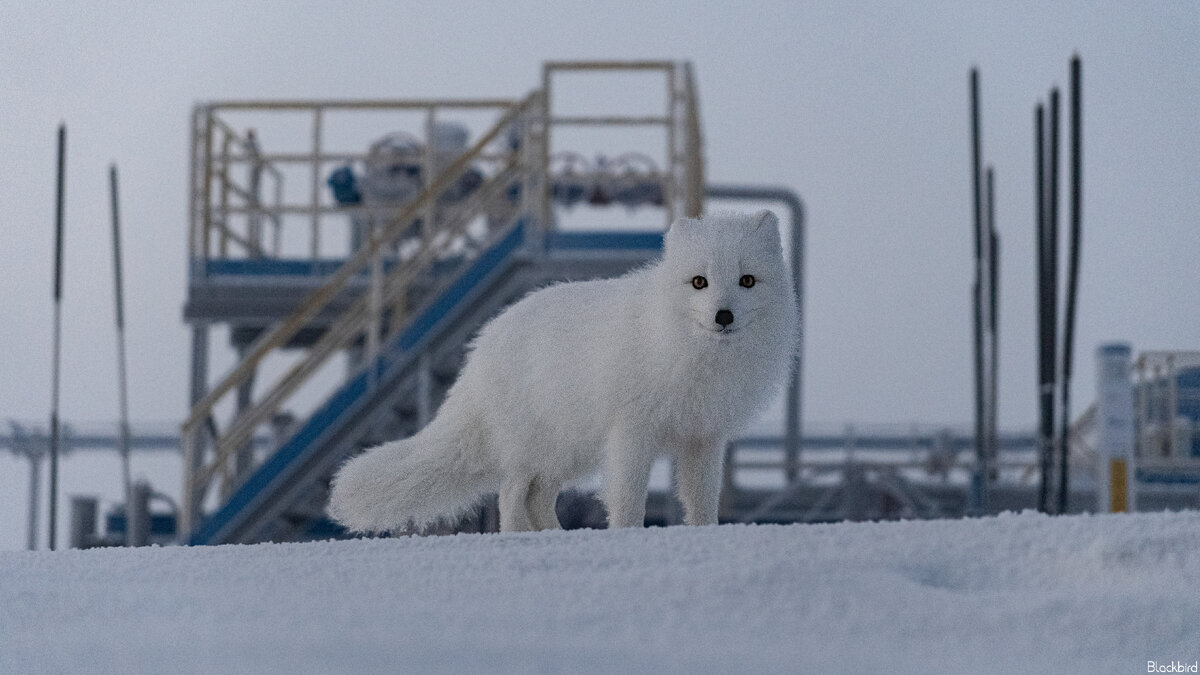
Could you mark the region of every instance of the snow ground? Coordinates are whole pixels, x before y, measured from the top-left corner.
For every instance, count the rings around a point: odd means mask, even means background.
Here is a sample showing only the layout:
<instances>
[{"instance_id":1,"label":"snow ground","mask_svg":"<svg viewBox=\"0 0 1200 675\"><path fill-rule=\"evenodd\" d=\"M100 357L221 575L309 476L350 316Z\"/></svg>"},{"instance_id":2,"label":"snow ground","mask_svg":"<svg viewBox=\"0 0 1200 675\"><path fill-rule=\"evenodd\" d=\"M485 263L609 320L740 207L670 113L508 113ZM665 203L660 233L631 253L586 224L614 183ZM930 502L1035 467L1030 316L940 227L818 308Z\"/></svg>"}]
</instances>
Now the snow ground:
<instances>
[{"instance_id":1,"label":"snow ground","mask_svg":"<svg viewBox=\"0 0 1200 675\"><path fill-rule=\"evenodd\" d=\"M1200 513L1049 517L1029 513L979 520L557 532L238 546L0 553L0 673L75 672L640 672L1146 672L1147 661L1192 663L1200 657Z\"/></svg>"}]
</instances>

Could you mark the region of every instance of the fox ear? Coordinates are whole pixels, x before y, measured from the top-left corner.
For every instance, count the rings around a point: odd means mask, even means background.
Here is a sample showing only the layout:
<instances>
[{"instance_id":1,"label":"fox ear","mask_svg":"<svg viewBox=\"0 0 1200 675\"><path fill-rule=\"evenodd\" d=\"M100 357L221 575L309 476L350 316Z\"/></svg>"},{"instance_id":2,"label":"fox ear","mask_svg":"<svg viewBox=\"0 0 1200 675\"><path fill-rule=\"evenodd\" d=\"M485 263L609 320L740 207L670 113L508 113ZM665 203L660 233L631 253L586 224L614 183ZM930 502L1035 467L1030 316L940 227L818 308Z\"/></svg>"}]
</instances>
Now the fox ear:
<instances>
[{"instance_id":1,"label":"fox ear","mask_svg":"<svg viewBox=\"0 0 1200 675\"><path fill-rule=\"evenodd\" d=\"M678 231L682 229L687 229L695 223L695 219L684 217L680 217L673 222L669 229L671 231Z\"/></svg>"},{"instance_id":2,"label":"fox ear","mask_svg":"<svg viewBox=\"0 0 1200 675\"><path fill-rule=\"evenodd\" d=\"M753 215L752 219L753 225L753 230L757 232L761 227L766 226L777 233L779 222L777 217L772 211L763 209Z\"/></svg>"},{"instance_id":3,"label":"fox ear","mask_svg":"<svg viewBox=\"0 0 1200 675\"><path fill-rule=\"evenodd\" d=\"M679 237L682 233L687 231L694 225L695 221L692 219L684 217L680 217L674 221L668 229L666 235L666 239L674 239Z\"/></svg>"}]
</instances>

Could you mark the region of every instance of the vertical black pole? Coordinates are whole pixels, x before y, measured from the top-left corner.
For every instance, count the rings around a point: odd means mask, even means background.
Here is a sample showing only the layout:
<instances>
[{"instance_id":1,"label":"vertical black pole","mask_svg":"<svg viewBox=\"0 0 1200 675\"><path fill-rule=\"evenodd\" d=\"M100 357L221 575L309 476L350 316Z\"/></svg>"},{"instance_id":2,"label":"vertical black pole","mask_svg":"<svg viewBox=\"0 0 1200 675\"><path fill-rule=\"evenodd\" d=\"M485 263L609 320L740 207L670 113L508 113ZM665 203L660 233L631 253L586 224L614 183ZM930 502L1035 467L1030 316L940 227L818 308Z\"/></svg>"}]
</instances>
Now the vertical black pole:
<instances>
[{"instance_id":1,"label":"vertical black pole","mask_svg":"<svg viewBox=\"0 0 1200 675\"><path fill-rule=\"evenodd\" d=\"M1046 388L1049 377L1048 370L1046 325L1047 321L1047 286L1046 279L1047 261L1046 222L1047 214L1044 107L1039 102L1035 111L1035 177L1036 209L1035 228L1037 279L1038 371L1038 384L1040 419L1038 438L1038 455L1040 474L1038 501L1038 510L1048 513L1050 456L1050 439L1046 417Z\"/></svg>"},{"instance_id":2,"label":"vertical black pole","mask_svg":"<svg viewBox=\"0 0 1200 675\"><path fill-rule=\"evenodd\" d=\"M1081 90L1082 82L1080 57L1075 54L1070 63L1070 220L1070 243L1063 342L1062 397L1062 424L1060 440L1060 449L1058 512L1063 513L1067 512L1069 482L1068 465L1070 414L1070 384L1072 371L1073 345L1081 235L1081 196L1082 172L1081 157L1082 137Z\"/></svg>"},{"instance_id":3,"label":"vertical black pole","mask_svg":"<svg viewBox=\"0 0 1200 675\"><path fill-rule=\"evenodd\" d=\"M64 223L65 160L66 129L65 124L60 124L58 132L56 215L54 306L51 415L50 422L50 461L49 550L55 550L57 509L59 437L59 375L61 344L61 311Z\"/></svg>"},{"instance_id":4,"label":"vertical black pole","mask_svg":"<svg viewBox=\"0 0 1200 675\"><path fill-rule=\"evenodd\" d=\"M989 475L985 477L986 485L990 485L998 452L998 346L999 257L999 237L995 225L994 170L989 166L987 173L988 234L989 238L988 254L989 286L989 319L990 347L989 374L988 445Z\"/></svg>"},{"instance_id":5,"label":"vertical black pole","mask_svg":"<svg viewBox=\"0 0 1200 675\"><path fill-rule=\"evenodd\" d=\"M986 507L987 454L984 444L984 378L982 322L983 245L982 236L984 217L981 190L981 153L978 69L972 68L970 75L970 94L972 149L972 174L975 275L973 289L974 400L975 423L974 430L976 458L976 472L973 490L973 509L980 514Z\"/></svg>"},{"instance_id":6,"label":"vertical black pole","mask_svg":"<svg viewBox=\"0 0 1200 675\"><path fill-rule=\"evenodd\" d=\"M1047 214L1046 225L1047 257L1046 282L1048 301L1047 310L1047 382L1043 389L1044 403L1046 407L1046 432L1049 443L1051 461L1053 459L1057 437L1055 433L1055 395L1057 384L1058 289L1059 187L1060 110L1058 89L1054 87L1050 92L1048 160L1049 164L1047 174ZM1052 480L1054 469L1053 463L1049 468L1047 480Z\"/></svg>"},{"instance_id":7,"label":"vertical black pole","mask_svg":"<svg viewBox=\"0 0 1200 675\"><path fill-rule=\"evenodd\" d=\"M112 226L115 299L115 314L118 354L118 386L120 422L119 429L120 452L122 467L122 481L126 507L126 545L132 545L136 534L130 525L132 516L133 500L130 460L130 434L128 417L127 370L123 292L123 279L119 221L117 168L115 164L110 166L111 218Z\"/></svg>"}]
</instances>

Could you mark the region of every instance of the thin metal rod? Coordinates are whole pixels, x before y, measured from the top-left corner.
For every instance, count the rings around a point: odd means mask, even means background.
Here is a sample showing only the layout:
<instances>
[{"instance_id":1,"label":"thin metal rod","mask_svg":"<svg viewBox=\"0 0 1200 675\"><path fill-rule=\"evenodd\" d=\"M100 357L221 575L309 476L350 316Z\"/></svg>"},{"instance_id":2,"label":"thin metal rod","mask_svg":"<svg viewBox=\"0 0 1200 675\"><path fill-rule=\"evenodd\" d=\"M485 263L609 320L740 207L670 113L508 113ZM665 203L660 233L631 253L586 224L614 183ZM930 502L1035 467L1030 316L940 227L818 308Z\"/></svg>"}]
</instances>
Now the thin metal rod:
<instances>
[{"instance_id":1,"label":"thin metal rod","mask_svg":"<svg viewBox=\"0 0 1200 675\"><path fill-rule=\"evenodd\" d=\"M988 426L987 454L989 471L985 478L985 486L990 486L995 463L998 457L998 396L999 294L999 272L1000 250L999 236L995 224L994 169L990 165L987 170L987 192L989 244L988 248L989 258L988 264L989 274L989 326L990 340L989 361Z\"/></svg>"},{"instance_id":2,"label":"thin metal rod","mask_svg":"<svg viewBox=\"0 0 1200 675\"><path fill-rule=\"evenodd\" d=\"M629 117L620 116L564 116L550 118L549 123L556 126L654 126L669 125L672 121L671 117L655 116Z\"/></svg>"},{"instance_id":3,"label":"thin metal rod","mask_svg":"<svg viewBox=\"0 0 1200 675\"><path fill-rule=\"evenodd\" d=\"M1045 236L1047 212L1045 145L1045 108L1039 102L1035 112L1035 175L1036 209L1035 228L1037 279L1038 371L1038 387L1040 420L1038 438L1038 452L1040 475L1038 498L1038 510L1048 513L1049 495L1049 474L1051 466L1050 452L1052 419L1047 421L1048 407L1047 403L1053 391L1046 392L1047 384L1051 376L1047 354L1048 341L1046 332L1047 318L1047 258L1046 251L1047 245Z\"/></svg>"},{"instance_id":4,"label":"thin metal rod","mask_svg":"<svg viewBox=\"0 0 1200 675\"><path fill-rule=\"evenodd\" d=\"M1046 402L1047 430L1051 453L1061 450L1055 447L1055 426L1056 416L1054 395L1057 388L1057 370L1055 366L1057 358L1058 306L1059 173L1060 119L1059 90L1053 87L1050 92L1047 187L1046 252L1047 261L1046 276L1047 302L1047 380L1043 392ZM1053 465L1048 473L1050 481L1053 477Z\"/></svg>"},{"instance_id":5,"label":"thin metal rod","mask_svg":"<svg viewBox=\"0 0 1200 675\"><path fill-rule=\"evenodd\" d=\"M319 255L320 231L320 211L321 156L323 125L323 108L317 107L313 109L312 130L312 152L311 199L310 210L311 214L310 235L310 257L315 262Z\"/></svg>"},{"instance_id":6,"label":"thin metal rod","mask_svg":"<svg viewBox=\"0 0 1200 675\"><path fill-rule=\"evenodd\" d=\"M1070 386L1072 371L1073 347L1081 237L1082 197L1082 132L1081 93L1082 79L1080 57L1076 55L1071 59L1070 74L1070 235L1069 266L1067 272L1067 283L1063 343L1062 386L1062 421L1060 445L1058 512L1065 513L1068 506L1069 477L1068 473L1070 413Z\"/></svg>"},{"instance_id":7,"label":"thin metal rod","mask_svg":"<svg viewBox=\"0 0 1200 675\"><path fill-rule=\"evenodd\" d=\"M501 99L436 99L414 100L363 100L243 100L215 101L207 104L207 108L215 112L224 111L263 110L281 111L286 110L310 110L314 108L322 108L329 111L352 110L416 110L434 106L445 109L474 110L492 108L505 109L519 104L521 100Z\"/></svg>"},{"instance_id":8,"label":"thin metal rod","mask_svg":"<svg viewBox=\"0 0 1200 675\"><path fill-rule=\"evenodd\" d=\"M985 401L983 343L983 242L984 218L983 197L981 193L981 152L979 96L979 70L973 67L970 72L970 104L971 126L974 253L974 282L972 287L974 392L974 433L977 464L973 497L975 512L983 512L986 508L986 482L988 458L985 446Z\"/></svg>"},{"instance_id":9,"label":"thin metal rod","mask_svg":"<svg viewBox=\"0 0 1200 675\"><path fill-rule=\"evenodd\" d=\"M118 391L119 401L119 432L122 481L127 515L132 503L132 485L131 480L127 372L123 290L123 271L120 238L117 166L114 163L110 168L111 218L112 226L115 303L115 317L117 337ZM126 544L131 545L133 534L131 528L126 527Z\"/></svg>"},{"instance_id":10,"label":"thin metal rod","mask_svg":"<svg viewBox=\"0 0 1200 675\"><path fill-rule=\"evenodd\" d=\"M61 307L63 264L66 125L61 123L58 130L58 148L57 161L55 265L53 334L52 391L50 426L50 481L48 537L50 550L55 550L56 543L59 437L59 395L61 336Z\"/></svg>"},{"instance_id":11,"label":"thin metal rod","mask_svg":"<svg viewBox=\"0 0 1200 675\"><path fill-rule=\"evenodd\" d=\"M27 531L27 550L36 550L39 524L41 474L41 453L28 452L27 456L30 466L29 505Z\"/></svg>"}]
</instances>

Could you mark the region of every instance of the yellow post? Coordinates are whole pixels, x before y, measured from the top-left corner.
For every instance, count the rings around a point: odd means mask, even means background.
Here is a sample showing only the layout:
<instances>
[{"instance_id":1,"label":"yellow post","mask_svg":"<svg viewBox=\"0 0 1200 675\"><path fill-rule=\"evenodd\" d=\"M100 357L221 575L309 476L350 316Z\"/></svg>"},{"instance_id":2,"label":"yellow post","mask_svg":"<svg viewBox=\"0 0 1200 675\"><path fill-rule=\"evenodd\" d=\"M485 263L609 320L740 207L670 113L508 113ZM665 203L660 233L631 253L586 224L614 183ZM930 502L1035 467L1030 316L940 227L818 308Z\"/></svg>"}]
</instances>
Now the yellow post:
<instances>
[{"instance_id":1,"label":"yellow post","mask_svg":"<svg viewBox=\"0 0 1200 675\"><path fill-rule=\"evenodd\" d=\"M1128 512L1136 510L1135 482L1132 464L1135 460L1134 443L1134 407L1130 372L1131 348L1126 343L1100 345L1097 351L1097 432L1096 447L1098 463L1097 508L1099 512Z\"/></svg>"},{"instance_id":2,"label":"yellow post","mask_svg":"<svg viewBox=\"0 0 1200 675\"><path fill-rule=\"evenodd\" d=\"M1110 486L1109 490L1110 500L1108 511L1115 513L1125 513L1129 511L1127 485L1128 481L1127 462L1123 459L1111 459L1109 465Z\"/></svg>"}]
</instances>

